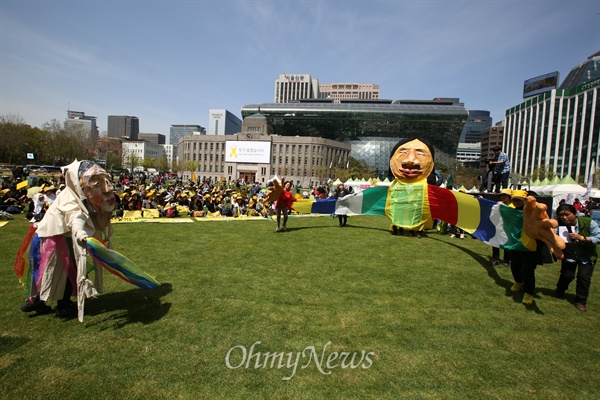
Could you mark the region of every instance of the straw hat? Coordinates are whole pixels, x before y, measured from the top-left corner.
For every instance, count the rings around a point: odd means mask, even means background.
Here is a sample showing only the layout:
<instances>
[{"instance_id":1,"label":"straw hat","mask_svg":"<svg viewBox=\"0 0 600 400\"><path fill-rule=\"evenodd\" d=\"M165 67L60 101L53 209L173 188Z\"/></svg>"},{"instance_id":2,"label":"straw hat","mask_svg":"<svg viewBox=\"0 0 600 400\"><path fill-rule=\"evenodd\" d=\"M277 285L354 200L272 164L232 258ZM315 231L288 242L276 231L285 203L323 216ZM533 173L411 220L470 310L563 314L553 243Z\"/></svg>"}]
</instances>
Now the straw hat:
<instances>
[{"instance_id":1,"label":"straw hat","mask_svg":"<svg viewBox=\"0 0 600 400\"><path fill-rule=\"evenodd\" d=\"M519 198L526 199L528 195L527 191L523 190L513 190L512 193L512 198Z\"/></svg>"}]
</instances>

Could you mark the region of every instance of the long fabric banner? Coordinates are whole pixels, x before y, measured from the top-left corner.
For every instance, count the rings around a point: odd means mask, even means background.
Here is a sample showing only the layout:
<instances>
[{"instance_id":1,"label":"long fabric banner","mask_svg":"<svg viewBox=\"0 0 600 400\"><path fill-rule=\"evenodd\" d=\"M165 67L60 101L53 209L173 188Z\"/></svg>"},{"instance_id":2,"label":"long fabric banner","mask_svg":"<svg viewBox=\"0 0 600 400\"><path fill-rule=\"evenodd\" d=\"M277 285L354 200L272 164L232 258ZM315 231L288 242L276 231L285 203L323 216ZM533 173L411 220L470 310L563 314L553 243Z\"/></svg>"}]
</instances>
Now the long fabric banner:
<instances>
[{"instance_id":1,"label":"long fabric banner","mask_svg":"<svg viewBox=\"0 0 600 400\"><path fill-rule=\"evenodd\" d=\"M527 236L522 232L523 220L523 212L507 206L487 199L449 190L432 185L426 185L423 191L423 199L418 205L420 220L429 218L443 221L461 228L478 239L490 245L511 250L535 250L535 241ZM329 214L357 214L386 216L390 205L388 199L389 186L377 186L344 197L339 199L331 198L320 200L299 200L293 205L296 211L306 213ZM405 210L413 216L416 202L407 201L393 205L401 210Z\"/></svg>"}]
</instances>

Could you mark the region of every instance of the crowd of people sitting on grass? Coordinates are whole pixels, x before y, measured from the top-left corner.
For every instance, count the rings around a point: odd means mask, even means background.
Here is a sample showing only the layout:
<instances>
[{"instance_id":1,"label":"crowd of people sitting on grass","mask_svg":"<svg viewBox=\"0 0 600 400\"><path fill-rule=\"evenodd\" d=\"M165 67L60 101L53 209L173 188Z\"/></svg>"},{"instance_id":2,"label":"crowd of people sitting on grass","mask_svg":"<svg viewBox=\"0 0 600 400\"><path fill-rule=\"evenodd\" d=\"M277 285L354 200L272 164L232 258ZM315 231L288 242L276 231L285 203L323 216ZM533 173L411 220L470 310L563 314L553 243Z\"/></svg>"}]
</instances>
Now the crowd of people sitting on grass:
<instances>
[{"instance_id":1,"label":"crowd of people sitting on grass","mask_svg":"<svg viewBox=\"0 0 600 400\"><path fill-rule=\"evenodd\" d=\"M211 182L210 178L199 182L185 181L178 177L171 179L165 174L150 175L122 173L113 177L116 201L115 218L121 218L132 211L140 211L139 216L144 217L144 213L167 218L190 216L199 218L204 217L262 217L266 218L274 214L275 210L272 204L264 204L262 200L271 182L264 187L259 183L246 184L240 180ZM32 221L39 221L43 216L45 211L64 187L64 176L55 173L49 177L36 177L33 181L19 169L17 173L3 178L0 194L0 210L9 214L23 214ZM337 188L326 184L318 187L303 189L297 185L293 195L298 198L326 198L335 195Z\"/></svg>"},{"instance_id":2,"label":"crowd of people sitting on grass","mask_svg":"<svg viewBox=\"0 0 600 400\"><path fill-rule=\"evenodd\" d=\"M150 213L157 216L169 218L186 216L200 218L226 217L230 218L245 217L269 217L275 214L274 204L264 204L262 200L270 182L264 188L257 182L247 185L240 180L211 182L210 178L196 183L189 180L185 182L180 178L171 179L165 174L150 175L122 173L113 179L115 183L116 208L114 214L114 218L122 218L129 211L140 211L139 216L143 217L146 210L158 210ZM13 170L13 175L3 177L0 190L0 211L10 214L25 214L27 219L38 221L42 218L45 211L64 187L64 177L57 173L48 178L41 177L35 179L36 193L31 193L32 185L24 183L28 178L21 168ZM339 196L340 189L344 195L351 192L350 188L340 185L335 186L329 183L321 186L304 189L295 187L295 197L321 199ZM582 202L578 199L574 200L573 205L581 216L590 216L593 210L600 209L600 204L591 199ZM464 232L454 227L450 227L450 234L464 238Z\"/></svg>"}]
</instances>

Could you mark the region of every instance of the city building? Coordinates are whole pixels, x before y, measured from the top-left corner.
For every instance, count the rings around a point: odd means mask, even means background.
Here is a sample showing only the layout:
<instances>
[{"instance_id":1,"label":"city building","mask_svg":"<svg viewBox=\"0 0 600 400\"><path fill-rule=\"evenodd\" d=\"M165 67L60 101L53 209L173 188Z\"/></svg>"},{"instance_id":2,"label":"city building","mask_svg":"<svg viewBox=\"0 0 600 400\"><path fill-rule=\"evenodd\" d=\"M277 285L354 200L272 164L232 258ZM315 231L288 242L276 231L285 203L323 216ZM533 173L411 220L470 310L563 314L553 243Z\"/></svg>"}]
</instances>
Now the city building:
<instances>
[{"instance_id":1,"label":"city building","mask_svg":"<svg viewBox=\"0 0 600 400\"><path fill-rule=\"evenodd\" d=\"M158 162L162 157L166 156L164 145L155 144L142 140L128 140L122 142L122 163L123 167L132 170L143 166L143 161L146 159L153 158Z\"/></svg>"},{"instance_id":2,"label":"city building","mask_svg":"<svg viewBox=\"0 0 600 400\"><path fill-rule=\"evenodd\" d=\"M245 117L241 132L233 135L188 135L181 138L178 145L178 157L184 164L189 161L197 163L197 170L183 172L184 179L190 179L192 172L200 179L209 179L213 182L217 182L223 178L229 181L240 179L247 183L258 182L263 185L275 175L305 187L316 186L324 183L331 178L331 167L347 165L351 148L350 144L317 137L283 136L269 134L273 129L268 119L260 114Z\"/></svg>"},{"instance_id":3,"label":"city building","mask_svg":"<svg viewBox=\"0 0 600 400\"><path fill-rule=\"evenodd\" d=\"M173 158L173 145L169 144L164 144L162 146L164 150L164 156L166 156L167 161L168 165L172 165L174 159Z\"/></svg>"},{"instance_id":4,"label":"city building","mask_svg":"<svg viewBox=\"0 0 600 400\"><path fill-rule=\"evenodd\" d=\"M192 134L201 135L207 134L205 128L199 125L190 124L188 125L182 124L184 125L179 125L171 125L170 130L170 135L169 142L173 147L173 154L176 158L178 153L177 148L180 138L186 135L194 135Z\"/></svg>"},{"instance_id":5,"label":"city building","mask_svg":"<svg viewBox=\"0 0 600 400\"><path fill-rule=\"evenodd\" d=\"M380 92L379 85L373 84L349 83L333 83L329 84L319 84L319 99L332 99L334 103L339 103L345 99L372 100L376 100L380 98Z\"/></svg>"},{"instance_id":6,"label":"city building","mask_svg":"<svg viewBox=\"0 0 600 400\"><path fill-rule=\"evenodd\" d=\"M319 96L319 84L317 79L312 78L310 74L280 74L278 79L275 82L275 88L274 103L287 103L294 100L309 99L317 99Z\"/></svg>"},{"instance_id":7,"label":"city building","mask_svg":"<svg viewBox=\"0 0 600 400\"><path fill-rule=\"evenodd\" d=\"M259 113L271 123L274 135L285 136L299 136L318 137L351 144L353 157L365 161L368 166L375 169L380 178L388 177L390 142L398 142L401 138L418 137L427 141L436 149L436 161L449 165L455 160L459 137L468 118L468 112L456 98L437 98L432 100L396 100L392 104L391 100L351 100L334 103L330 101L312 101L281 104L257 104L242 106L243 118Z\"/></svg>"},{"instance_id":8,"label":"city building","mask_svg":"<svg viewBox=\"0 0 600 400\"><path fill-rule=\"evenodd\" d=\"M593 162L597 162L600 152L600 51L589 57L586 61L573 68L560 86L528 98L523 102L507 110L503 148L511 161L511 169L521 175L532 175L535 169L543 169L551 171L561 178L568 175L580 182L587 181Z\"/></svg>"},{"instance_id":9,"label":"city building","mask_svg":"<svg viewBox=\"0 0 600 400\"><path fill-rule=\"evenodd\" d=\"M503 147L504 125L504 120L497 122L494 126L485 129L482 133L481 150L481 158L480 167L487 167L487 161L494 156L493 148L497 146Z\"/></svg>"},{"instance_id":10,"label":"city building","mask_svg":"<svg viewBox=\"0 0 600 400\"><path fill-rule=\"evenodd\" d=\"M229 135L241 132L242 121L236 116L227 110L225 109L210 109L209 114L208 135Z\"/></svg>"},{"instance_id":11,"label":"city building","mask_svg":"<svg viewBox=\"0 0 600 400\"><path fill-rule=\"evenodd\" d=\"M166 142L166 136L162 134L156 133L139 133L138 135L138 139L140 140L144 140L155 144L159 144L164 145Z\"/></svg>"},{"instance_id":12,"label":"city building","mask_svg":"<svg viewBox=\"0 0 600 400\"><path fill-rule=\"evenodd\" d=\"M483 131L491 127L492 125L492 119L489 111L477 110L469 110L469 115L459 139L459 143L481 143L482 139Z\"/></svg>"},{"instance_id":13,"label":"city building","mask_svg":"<svg viewBox=\"0 0 600 400\"><path fill-rule=\"evenodd\" d=\"M484 131L492 126L492 119L489 111L477 110L469 110L469 116L460 136L456 155L456 160L462 163L466 166L475 167L479 167L481 158L481 143Z\"/></svg>"},{"instance_id":14,"label":"city building","mask_svg":"<svg viewBox=\"0 0 600 400\"><path fill-rule=\"evenodd\" d=\"M479 168L480 164L481 154L481 143L459 143L458 146L456 156L456 161L461 162L464 166L471 167Z\"/></svg>"},{"instance_id":15,"label":"city building","mask_svg":"<svg viewBox=\"0 0 600 400\"><path fill-rule=\"evenodd\" d=\"M139 128L139 120L136 116L116 115L108 115L108 122L107 137L120 138L126 138L130 140L138 140Z\"/></svg>"},{"instance_id":16,"label":"city building","mask_svg":"<svg viewBox=\"0 0 600 400\"><path fill-rule=\"evenodd\" d=\"M86 116L84 112L67 110L67 117L64 124L67 131L78 133L83 133L86 137L90 138L93 142L97 142L99 135L99 131L97 125L97 117L91 116Z\"/></svg>"}]
</instances>

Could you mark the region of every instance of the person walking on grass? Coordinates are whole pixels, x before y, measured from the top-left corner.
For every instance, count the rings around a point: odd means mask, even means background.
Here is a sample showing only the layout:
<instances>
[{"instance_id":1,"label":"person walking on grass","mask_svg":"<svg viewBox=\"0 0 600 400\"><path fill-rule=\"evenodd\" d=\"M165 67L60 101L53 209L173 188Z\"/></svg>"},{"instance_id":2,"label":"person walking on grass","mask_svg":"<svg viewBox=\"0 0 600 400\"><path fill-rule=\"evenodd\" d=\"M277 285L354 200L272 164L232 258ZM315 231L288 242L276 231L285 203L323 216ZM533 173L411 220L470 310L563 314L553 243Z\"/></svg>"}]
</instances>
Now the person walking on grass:
<instances>
[{"instance_id":1,"label":"person walking on grass","mask_svg":"<svg viewBox=\"0 0 600 400\"><path fill-rule=\"evenodd\" d=\"M283 188L275 204L277 224L276 232L287 231L287 223L289 211L291 210L293 202L297 201L292 194L291 189L292 189L292 185L291 181L285 181ZM281 228L281 217L283 213L283 225Z\"/></svg>"},{"instance_id":2,"label":"person walking on grass","mask_svg":"<svg viewBox=\"0 0 600 400\"><path fill-rule=\"evenodd\" d=\"M334 195L335 198L340 199L352 193L351 192L351 191L345 187L343 183L340 183L338 186ZM342 227L346 226L348 216L346 215L348 214L336 214L338 218L339 222L339 227Z\"/></svg>"},{"instance_id":3,"label":"person walking on grass","mask_svg":"<svg viewBox=\"0 0 600 400\"><path fill-rule=\"evenodd\" d=\"M524 291L522 303L526 305L532 305L534 301L535 283L536 285L535 272L538 264L542 264L543 260L541 252L542 248L545 244L539 240L536 240L536 251L521 251L517 250L511 251L511 271L514 279L514 283L511 288L511 292L517 292ZM517 210L523 210L527 200L527 192L523 190L514 190L512 193L512 203Z\"/></svg>"}]
</instances>

